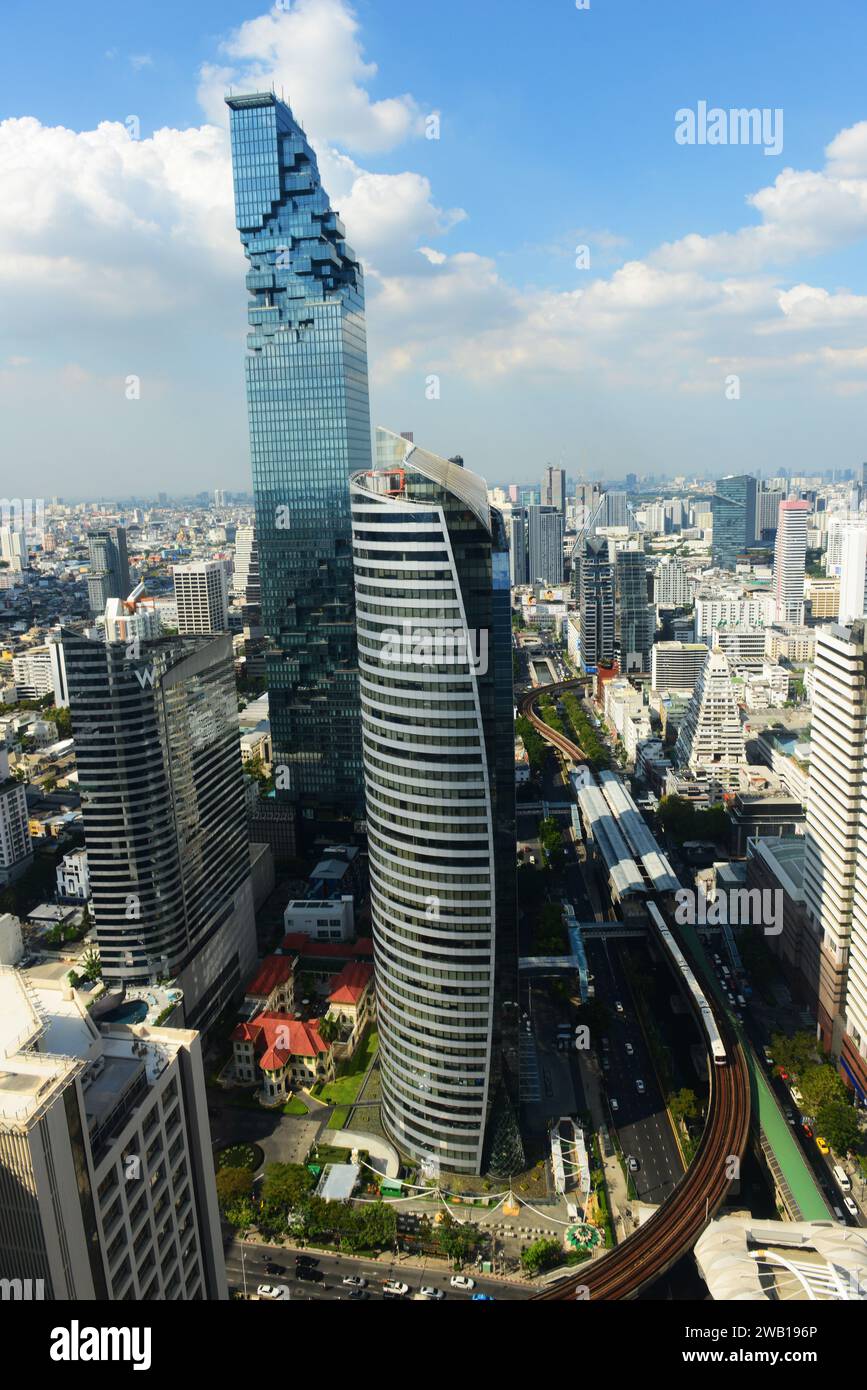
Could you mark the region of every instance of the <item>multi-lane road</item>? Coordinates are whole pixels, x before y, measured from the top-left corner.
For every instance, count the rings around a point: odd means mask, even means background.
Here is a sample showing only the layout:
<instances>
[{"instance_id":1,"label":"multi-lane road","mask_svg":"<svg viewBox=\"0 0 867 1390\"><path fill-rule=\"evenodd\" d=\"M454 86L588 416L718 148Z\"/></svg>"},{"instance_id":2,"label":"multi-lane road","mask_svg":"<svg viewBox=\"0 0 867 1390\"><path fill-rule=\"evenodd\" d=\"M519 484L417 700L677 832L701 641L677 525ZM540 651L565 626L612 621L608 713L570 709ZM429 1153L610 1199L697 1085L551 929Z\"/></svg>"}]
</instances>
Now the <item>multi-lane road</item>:
<instances>
[{"instance_id":1,"label":"multi-lane road","mask_svg":"<svg viewBox=\"0 0 867 1390\"><path fill-rule=\"evenodd\" d=\"M241 1242L233 1239L226 1247L226 1268L230 1289L253 1296L260 1285L288 1285L293 1300L332 1301L349 1297L352 1290L342 1282L347 1276L366 1279L365 1300L384 1300L383 1284L391 1279L409 1285L408 1300L424 1286L439 1289L449 1301L472 1301L472 1294L451 1287L449 1273L443 1271L441 1266L423 1262L409 1263L406 1259L373 1261L311 1251L306 1251L324 1277L321 1282L303 1281L295 1277L295 1250ZM476 1283L472 1293L486 1293L495 1299L527 1299L530 1291L527 1287L466 1271ZM268 1274L265 1266L270 1263L281 1267L281 1274Z\"/></svg>"}]
</instances>

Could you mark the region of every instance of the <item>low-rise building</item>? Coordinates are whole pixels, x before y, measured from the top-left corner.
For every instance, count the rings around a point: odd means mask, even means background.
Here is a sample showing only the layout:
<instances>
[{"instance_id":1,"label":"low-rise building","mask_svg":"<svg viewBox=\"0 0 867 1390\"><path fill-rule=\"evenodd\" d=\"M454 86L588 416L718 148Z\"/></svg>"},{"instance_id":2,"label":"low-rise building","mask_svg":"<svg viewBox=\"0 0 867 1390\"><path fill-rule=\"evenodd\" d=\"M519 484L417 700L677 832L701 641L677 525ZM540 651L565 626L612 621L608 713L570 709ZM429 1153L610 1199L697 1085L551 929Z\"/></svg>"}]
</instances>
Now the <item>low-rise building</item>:
<instances>
[{"instance_id":1,"label":"low-rise building","mask_svg":"<svg viewBox=\"0 0 867 1390\"><path fill-rule=\"evenodd\" d=\"M285 1012L267 1010L247 1022L238 1023L232 1034L235 1075L240 1082L259 1082L261 1087L260 1098L266 1105L275 1105L287 1100L293 1091L309 1088L315 1084L332 1080L335 1074L335 1058L332 1044L324 1040L319 1031L320 1019L302 1021Z\"/></svg>"},{"instance_id":2,"label":"low-rise building","mask_svg":"<svg viewBox=\"0 0 867 1390\"><path fill-rule=\"evenodd\" d=\"M86 849L82 848L72 851L64 856L56 871L58 898L86 903L90 897L90 891Z\"/></svg>"}]
</instances>

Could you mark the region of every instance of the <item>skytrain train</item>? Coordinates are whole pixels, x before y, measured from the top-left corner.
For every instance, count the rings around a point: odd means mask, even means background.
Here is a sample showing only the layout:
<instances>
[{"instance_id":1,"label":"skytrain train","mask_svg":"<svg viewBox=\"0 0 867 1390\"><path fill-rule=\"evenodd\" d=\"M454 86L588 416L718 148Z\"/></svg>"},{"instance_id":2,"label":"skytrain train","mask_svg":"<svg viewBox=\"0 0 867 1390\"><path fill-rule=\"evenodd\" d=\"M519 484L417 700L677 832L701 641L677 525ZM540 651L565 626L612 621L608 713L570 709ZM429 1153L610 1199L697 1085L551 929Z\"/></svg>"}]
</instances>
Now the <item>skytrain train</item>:
<instances>
[{"instance_id":1,"label":"skytrain train","mask_svg":"<svg viewBox=\"0 0 867 1390\"><path fill-rule=\"evenodd\" d=\"M658 906L651 901L647 903L647 910L658 931L659 935L677 966L694 1000L700 1014L703 1026L708 1038L714 1063L718 1065L727 1065L727 1055L710 1006L688 963L667 926Z\"/></svg>"}]
</instances>

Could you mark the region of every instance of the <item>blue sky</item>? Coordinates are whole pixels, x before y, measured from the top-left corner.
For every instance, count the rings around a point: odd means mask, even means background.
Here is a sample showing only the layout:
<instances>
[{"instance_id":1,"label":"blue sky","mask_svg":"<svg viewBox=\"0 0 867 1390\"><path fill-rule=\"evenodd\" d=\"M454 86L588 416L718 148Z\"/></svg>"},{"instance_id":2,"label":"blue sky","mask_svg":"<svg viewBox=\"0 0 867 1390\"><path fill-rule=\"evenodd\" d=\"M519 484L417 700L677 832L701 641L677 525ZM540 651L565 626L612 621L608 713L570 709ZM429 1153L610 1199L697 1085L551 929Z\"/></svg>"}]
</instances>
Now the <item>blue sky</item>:
<instances>
[{"instance_id":1,"label":"blue sky","mask_svg":"<svg viewBox=\"0 0 867 1390\"><path fill-rule=\"evenodd\" d=\"M867 377L867 108L863 80L867 9L854 1L685 6L595 0L583 11L572 2L368 0L294 0L281 8L239 3L127 6L97 2L46 10L6 0L0 50L0 397L5 459L20 460L48 496L131 492L144 474L157 487L247 486L249 474L243 392L244 272L231 219L221 92L263 79L281 84L318 148L325 181L367 266L373 418L448 454L457 451L492 482L535 477L548 460L594 476L855 467L867 453L863 424ZM783 109L784 152L769 158L760 147L680 147L673 138L675 110L708 105ZM441 139L423 139L424 115L441 112ZM122 385L131 372L141 376L141 400L127 402ZM575 269L576 245L590 245L590 270ZM142 138L133 150L124 123L135 114ZM426 401L424 383L435 372L441 397ZM739 399L727 399L726 381L739 377Z\"/></svg>"}]
</instances>

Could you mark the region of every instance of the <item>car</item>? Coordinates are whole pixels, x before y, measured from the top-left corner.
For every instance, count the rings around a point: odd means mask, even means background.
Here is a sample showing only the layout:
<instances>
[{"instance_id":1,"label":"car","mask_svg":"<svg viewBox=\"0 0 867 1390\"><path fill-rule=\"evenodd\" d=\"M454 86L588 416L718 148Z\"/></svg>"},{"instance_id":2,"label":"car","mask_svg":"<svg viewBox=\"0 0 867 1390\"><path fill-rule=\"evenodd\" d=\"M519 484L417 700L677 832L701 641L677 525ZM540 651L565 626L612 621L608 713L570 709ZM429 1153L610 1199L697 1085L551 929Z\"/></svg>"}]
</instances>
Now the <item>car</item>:
<instances>
[{"instance_id":1,"label":"car","mask_svg":"<svg viewBox=\"0 0 867 1390\"><path fill-rule=\"evenodd\" d=\"M383 1283L383 1295L387 1297L405 1297L409 1292L409 1286L401 1281L389 1280Z\"/></svg>"},{"instance_id":2,"label":"car","mask_svg":"<svg viewBox=\"0 0 867 1390\"><path fill-rule=\"evenodd\" d=\"M291 1297L290 1289L285 1285L272 1285L264 1284L257 1287L257 1294L260 1299L275 1300L289 1300Z\"/></svg>"},{"instance_id":3,"label":"car","mask_svg":"<svg viewBox=\"0 0 867 1390\"><path fill-rule=\"evenodd\" d=\"M785 1111L786 1118L789 1125L794 1127L796 1123L794 1112L788 1107Z\"/></svg>"},{"instance_id":4,"label":"car","mask_svg":"<svg viewBox=\"0 0 867 1390\"><path fill-rule=\"evenodd\" d=\"M353 1288L348 1295L349 1299L366 1299L368 1296L367 1290L362 1288Z\"/></svg>"},{"instance_id":5,"label":"car","mask_svg":"<svg viewBox=\"0 0 867 1390\"><path fill-rule=\"evenodd\" d=\"M779 1077L784 1081L789 1081L789 1076L786 1070L781 1067L778 1072Z\"/></svg>"},{"instance_id":6,"label":"car","mask_svg":"<svg viewBox=\"0 0 867 1390\"><path fill-rule=\"evenodd\" d=\"M641 1095L645 1094L645 1089L646 1089L644 1081L639 1077L635 1082L636 1091Z\"/></svg>"},{"instance_id":7,"label":"car","mask_svg":"<svg viewBox=\"0 0 867 1390\"><path fill-rule=\"evenodd\" d=\"M839 1206L832 1204L832 1210L837 1220L845 1225L845 1217L843 1212Z\"/></svg>"},{"instance_id":8,"label":"car","mask_svg":"<svg viewBox=\"0 0 867 1390\"><path fill-rule=\"evenodd\" d=\"M813 1131L811 1127L807 1121L802 1121L802 1128L804 1133L807 1138L813 1138Z\"/></svg>"},{"instance_id":9,"label":"car","mask_svg":"<svg viewBox=\"0 0 867 1390\"><path fill-rule=\"evenodd\" d=\"M636 1157L630 1156L628 1160L628 1167L631 1172L636 1172L640 1171L640 1162Z\"/></svg>"},{"instance_id":10,"label":"car","mask_svg":"<svg viewBox=\"0 0 867 1390\"><path fill-rule=\"evenodd\" d=\"M421 1286L419 1291L421 1295L432 1300L439 1301L445 1298L445 1294L443 1290L430 1286Z\"/></svg>"},{"instance_id":11,"label":"car","mask_svg":"<svg viewBox=\"0 0 867 1390\"><path fill-rule=\"evenodd\" d=\"M602 1067L605 1072L610 1071L610 1066L611 1066L609 1057L605 1056L602 1060Z\"/></svg>"},{"instance_id":12,"label":"car","mask_svg":"<svg viewBox=\"0 0 867 1390\"><path fill-rule=\"evenodd\" d=\"M601 1041L603 1051L608 1051L610 1047L610 1041L607 1037L603 1037Z\"/></svg>"},{"instance_id":13,"label":"car","mask_svg":"<svg viewBox=\"0 0 867 1390\"><path fill-rule=\"evenodd\" d=\"M609 1101L611 1111L616 1114L619 1109L619 1103L617 1099L612 1097Z\"/></svg>"},{"instance_id":14,"label":"car","mask_svg":"<svg viewBox=\"0 0 867 1390\"><path fill-rule=\"evenodd\" d=\"M493 1296L486 1293L481 1292L472 1294L472 1301L494 1301Z\"/></svg>"},{"instance_id":15,"label":"car","mask_svg":"<svg viewBox=\"0 0 867 1390\"><path fill-rule=\"evenodd\" d=\"M342 1283L344 1286L363 1289L367 1287L368 1280L360 1276L348 1276L343 1278Z\"/></svg>"},{"instance_id":16,"label":"car","mask_svg":"<svg viewBox=\"0 0 867 1390\"><path fill-rule=\"evenodd\" d=\"M632 1057L634 1054L634 1047L630 1042L626 1042L625 1047L625 1052L628 1057Z\"/></svg>"},{"instance_id":17,"label":"car","mask_svg":"<svg viewBox=\"0 0 867 1390\"><path fill-rule=\"evenodd\" d=\"M822 1154L826 1155L830 1154L830 1147L827 1141L823 1136L817 1135L816 1138L816 1144Z\"/></svg>"},{"instance_id":18,"label":"car","mask_svg":"<svg viewBox=\"0 0 867 1390\"><path fill-rule=\"evenodd\" d=\"M269 1262L265 1264L265 1272L269 1275L282 1275L285 1271L285 1267L273 1262Z\"/></svg>"},{"instance_id":19,"label":"car","mask_svg":"<svg viewBox=\"0 0 867 1390\"><path fill-rule=\"evenodd\" d=\"M300 1265L317 1266L319 1262L318 1259L303 1253L296 1254L295 1260L296 1266Z\"/></svg>"},{"instance_id":20,"label":"car","mask_svg":"<svg viewBox=\"0 0 867 1390\"><path fill-rule=\"evenodd\" d=\"M718 967L722 964L720 955L714 952L713 959L714 964Z\"/></svg>"},{"instance_id":21,"label":"car","mask_svg":"<svg viewBox=\"0 0 867 1390\"><path fill-rule=\"evenodd\" d=\"M774 1063L774 1059L768 1047L762 1047L763 1054L767 1067L773 1067Z\"/></svg>"},{"instance_id":22,"label":"car","mask_svg":"<svg viewBox=\"0 0 867 1390\"><path fill-rule=\"evenodd\" d=\"M450 1280L451 1287L460 1290L470 1292L475 1289L475 1280L468 1276L460 1275L453 1275Z\"/></svg>"},{"instance_id":23,"label":"car","mask_svg":"<svg viewBox=\"0 0 867 1390\"><path fill-rule=\"evenodd\" d=\"M614 1003L615 1012L619 1015L623 1015L625 1011L624 1010L624 1006L620 1000L615 1000Z\"/></svg>"},{"instance_id":24,"label":"car","mask_svg":"<svg viewBox=\"0 0 867 1390\"><path fill-rule=\"evenodd\" d=\"M843 1199L845 1208L853 1218L858 1218L859 1214L859 1209L851 1196L845 1196Z\"/></svg>"},{"instance_id":25,"label":"car","mask_svg":"<svg viewBox=\"0 0 867 1390\"><path fill-rule=\"evenodd\" d=\"M803 1103L803 1096L797 1086L792 1086L790 1091L791 1097L794 1103L799 1106Z\"/></svg>"},{"instance_id":26,"label":"car","mask_svg":"<svg viewBox=\"0 0 867 1390\"><path fill-rule=\"evenodd\" d=\"M324 1277L322 1271L309 1265L296 1266L296 1277L299 1281L306 1282L322 1282Z\"/></svg>"}]
</instances>

